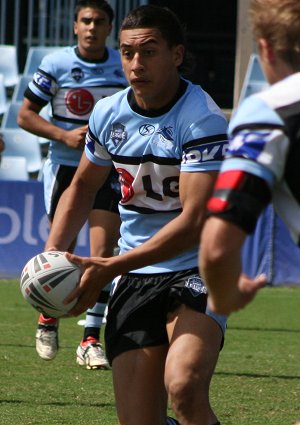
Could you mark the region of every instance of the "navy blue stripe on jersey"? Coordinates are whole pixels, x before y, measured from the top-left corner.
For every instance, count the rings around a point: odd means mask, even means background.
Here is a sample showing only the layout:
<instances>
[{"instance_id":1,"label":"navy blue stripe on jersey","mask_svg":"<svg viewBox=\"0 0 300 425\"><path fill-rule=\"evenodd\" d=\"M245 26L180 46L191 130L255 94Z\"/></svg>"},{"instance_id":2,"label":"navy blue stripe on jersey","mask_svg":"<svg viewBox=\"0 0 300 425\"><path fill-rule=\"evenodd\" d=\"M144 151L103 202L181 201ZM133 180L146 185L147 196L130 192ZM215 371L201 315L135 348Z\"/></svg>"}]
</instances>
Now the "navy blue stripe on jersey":
<instances>
[{"instance_id":1,"label":"navy blue stripe on jersey","mask_svg":"<svg viewBox=\"0 0 300 425\"><path fill-rule=\"evenodd\" d=\"M261 129L266 130L266 129L270 130L275 129L279 129L283 130L284 128L282 125L266 123L258 123L254 124L249 123L241 125L240 125L235 128L234 129L232 133L232 137L236 136L234 135L246 129L249 130L259 130Z\"/></svg>"},{"instance_id":2,"label":"navy blue stripe on jersey","mask_svg":"<svg viewBox=\"0 0 300 425\"><path fill-rule=\"evenodd\" d=\"M123 208L130 211L134 211L139 213L140 214L159 214L163 213L164 214L177 213L181 213L182 209L182 208L175 209L171 210L170 209L166 211L167 210L163 210L155 209L155 210L151 208L140 207L130 204L132 205L122 205Z\"/></svg>"},{"instance_id":3,"label":"navy blue stripe on jersey","mask_svg":"<svg viewBox=\"0 0 300 425\"><path fill-rule=\"evenodd\" d=\"M144 163L150 162L161 165L180 165L181 161L181 158L161 157L150 154L148 154L141 157L122 156L116 155L111 155L112 160L115 162L122 164L129 164L136 165Z\"/></svg>"},{"instance_id":4,"label":"navy blue stripe on jersey","mask_svg":"<svg viewBox=\"0 0 300 425\"><path fill-rule=\"evenodd\" d=\"M56 114L53 114L53 118L58 121L74 124L80 125L84 125L88 123L88 120L84 120L68 118L60 116Z\"/></svg>"},{"instance_id":5,"label":"navy blue stripe on jersey","mask_svg":"<svg viewBox=\"0 0 300 425\"><path fill-rule=\"evenodd\" d=\"M24 93L24 97L36 104L43 107L47 105L48 103L48 102L44 100L40 97L37 96L27 87Z\"/></svg>"},{"instance_id":6,"label":"navy blue stripe on jersey","mask_svg":"<svg viewBox=\"0 0 300 425\"><path fill-rule=\"evenodd\" d=\"M200 139L201 142L190 144L183 147L182 163L184 164L203 163L213 163L217 161L223 161L224 157L229 144L226 138L223 142L218 137L216 141L207 141L207 138L203 138L206 140Z\"/></svg>"},{"instance_id":7,"label":"navy blue stripe on jersey","mask_svg":"<svg viewBox=\"0 0 300 425\"><path fill-rule=\"evenodd\" d=\"M196 139L183 144L183 149L185 149L190 147L197 146L203 144L214 142L226 141L226 143L228 139L227 134L218 134L216 135L207 136L205 137Z\"/></svg>"}]
</instances>

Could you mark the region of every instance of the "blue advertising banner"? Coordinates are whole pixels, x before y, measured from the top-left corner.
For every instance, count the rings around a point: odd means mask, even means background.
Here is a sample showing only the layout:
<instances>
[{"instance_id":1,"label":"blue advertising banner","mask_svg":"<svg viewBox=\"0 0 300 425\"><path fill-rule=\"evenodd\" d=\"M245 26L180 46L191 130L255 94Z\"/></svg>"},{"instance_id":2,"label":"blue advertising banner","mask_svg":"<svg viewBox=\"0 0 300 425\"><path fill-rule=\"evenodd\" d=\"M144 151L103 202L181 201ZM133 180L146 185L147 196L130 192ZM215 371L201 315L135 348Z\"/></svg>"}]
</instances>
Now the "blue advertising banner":
<instances>
[{"instance_id":1,"label":"blue advertising banner","mask_svg":"<svg viewBox=\"0 0 300 425\"><path fill-rule=\"evenodd\" d=\"M24 182L12 181L0 181L0 278L18 278L26 262L35 255L42 252L49 233L48 221L45 213L43 195L43 186L41 182L35 181ZM251 276L264 273L268 276L268 280L271 285L300 285L300 249L293 244L285 226L270 206L263 213L258 222L255 233L247 238L243 252L243 267L245 272ZM89 244L88 225L86 224L80 232L77 242L76 254L89 256Z\"/></svg>"},{"instance_id":2,"label":"blue advertising banner","mask_svg":"<svg viewBox=\"0 0 300 425\"><path fill-rule=\"evenodd\" d=\"M43 194L43 186L41 182L35 181L24 182L18 181L0 181L0 278L18 278L26 262L35 255L43 251L44 245L49 233L49 229L47 217L45 212ZM78 242L76 252L80 255L89 255L89 247L88 226L85 225L78 238Z\"/></svg>"}]
</instances>

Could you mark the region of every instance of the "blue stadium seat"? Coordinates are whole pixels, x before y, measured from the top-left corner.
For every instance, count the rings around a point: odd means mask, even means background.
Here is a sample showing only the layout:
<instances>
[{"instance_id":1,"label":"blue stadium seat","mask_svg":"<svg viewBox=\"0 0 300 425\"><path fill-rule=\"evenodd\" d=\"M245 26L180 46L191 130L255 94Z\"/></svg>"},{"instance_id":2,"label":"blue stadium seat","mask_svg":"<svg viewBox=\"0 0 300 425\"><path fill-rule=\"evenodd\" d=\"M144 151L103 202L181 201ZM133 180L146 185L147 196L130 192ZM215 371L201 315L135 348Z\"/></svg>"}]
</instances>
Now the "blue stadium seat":
<instances>
[{"instance_id":1,"label":"blue stadium seat","mask_svg":"<svg viewBox=\"0 0 300 425\"><path fill-rule=\"evenodd\" d=\"M4 155L6 156L2 156L0 163L0 180L14 180L25 181L29 180L29 175L27 169L27 163L26 158L17 156L8 156Z\"/></svg>"},{"instance_id":2,"label":"blue stadium seat","mask_svg":"<svg viewBox=\"0 0 300 425\"><path fill-rule=\"evenodd\" d=\"M2 115L7 111L9 103L7 98L6 89L4 82L4 78L3 74L0 73L0 115Z\"/></svg>"},{"instance_id":3,"label":"blue stadium seat","mask_svg":"<svg viewBox=\"0 0 300 425\"><path fill-rule=\"evenodd\" d=\"M58 46L44 47L39 46L37 47L31 47L28 52L25 64L23 75L28 76L33 75L34 73L37 69L40 64L43 57L48 54L63 48Z\"/></svg>"},{"instance_id":4,"label":"blue stadium seat","mask_svg":"<svg viewBox=\"0 0 300 425\"><path fill-rule=\"evenodd\" d=\"M20 156L25 158L27 163L27 169L28 173L34 173L39 172L42 167L43 163L42 156L41 147L38 140L38 137L28 132L21 129L15 129L1 128L1 133L3 134L3 138L5 142L5 149L2 154L2 159L6 156Z\"/></svg>"},{"instance_id":5,"label":"blue stadium seat","mask_svg":"<svg viewBox=\"0 0 300 425\"><path fill-rule=\"evenodd\" d=\"M239 100L239 104L247 97L266 88L269 85L264 75L260 63L258 54L253 53L250 57L249 62L246 73Z\"/></svg>"},{"instance_id":6,"label":"blue stadium seat","mask_svg":"<svg viewBox=\"0 0 300 425\"><path fill-rule=\"evenodd\" d=\"M17 123L17 118L21 103L15 103L11 102L8 107L5 113L4 113L1 125L1 131L2 133L2 129L7 128L18 129L19 127Z\"/></svg>"},{"instance_id":7,"label":"blue stadium seat","mask_svg":"<svg viewBox=\"0 0 300 425\"><path fill-rule=\"evenodd\" d=\"M32 76L27 76L21 75L18 83L15 87L13 92L12 99L12 103L23 102L24 94L24 92L32 78Z\"/></svg>"},{"instance_id":8,"label":"blue stadium seat","mask_svg":"<svg viewBox=\"0 0 300 425\"><path fill-rule=\"evenodd\" d=\"M0 71L4 76L4 83L5 87L14 87L18 83L19 79L19 72L17 58L17 53L16 46L12 45L8 45L0 44Z\"/></svg>"}]
</instances>

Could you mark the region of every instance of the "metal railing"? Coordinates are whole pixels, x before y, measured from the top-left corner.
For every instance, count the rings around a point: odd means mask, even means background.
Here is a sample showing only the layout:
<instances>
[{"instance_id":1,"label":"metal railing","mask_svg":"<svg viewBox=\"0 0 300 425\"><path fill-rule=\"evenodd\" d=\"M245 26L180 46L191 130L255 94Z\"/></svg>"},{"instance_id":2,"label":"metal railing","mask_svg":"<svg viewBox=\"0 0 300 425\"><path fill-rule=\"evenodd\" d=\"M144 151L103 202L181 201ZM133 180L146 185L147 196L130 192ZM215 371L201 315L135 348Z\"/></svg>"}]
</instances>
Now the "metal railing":
<instances>
[{"instance_id":1,"label":"metal railing","mask_svg":"<svg viewBox=\"0 0 300 425\"><path fill-rule=\"evenodd\" d=\"M73 12L77 0L0 0L0 44L11 44L15 45L17 49L20 72L21 73L23 69L28 51L31 46L58 46L71 45L75 43L75 38L73 32L74 17ZM146 0L108 0L115 11L115 17L113 29L108 41L108 45L115 48L117 44L118 29L125 15L132 9L140 5L150 3Z\"/></svg>"}]
</instances>

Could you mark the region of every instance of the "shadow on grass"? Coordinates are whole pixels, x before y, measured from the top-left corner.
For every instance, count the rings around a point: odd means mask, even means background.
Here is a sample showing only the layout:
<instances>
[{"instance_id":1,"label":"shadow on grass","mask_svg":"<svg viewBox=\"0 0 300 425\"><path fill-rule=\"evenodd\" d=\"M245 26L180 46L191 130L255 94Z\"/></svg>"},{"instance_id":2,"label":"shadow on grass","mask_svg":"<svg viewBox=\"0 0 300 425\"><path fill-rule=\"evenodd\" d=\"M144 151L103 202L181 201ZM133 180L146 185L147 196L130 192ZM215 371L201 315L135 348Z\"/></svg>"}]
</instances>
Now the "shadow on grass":
<instances>
[{"instance_id":1,"label":"shadow on grass","mask_svg":"<svg viewBox=\"0 0 300 425\"><path fill-rule=\"evenodd\" d=\"M300 382L300 376L279 375L265 374L249 373L245 373L227 372L217 371L216 370L215 375L222 376L232 376L239 377L258 378L274 378L286 380L299 380Z\"/></svg>"},{"instance_id":2,"label":"shadow on grass","mask_svg":"<svg viewBox=\"0 0 300 425\"><path fill-rule=\"evenodd\" d=\"M77 401L73 403L67 403L52 401L54 402L49 402L45 403L39 402L39 405L48 406L74 406L93 407L115 407L115 403L86 403ZM19 400L0 399L0 405L2 404L23 405L32 405L33 403L32 401L20 400Z\"/></svg>"},{"instance_id":3,"label":"shadow on grass","mask_svg":"<svg viewBox=\"0 0 300 425\"><path fill-rule=\"evenodd\" d=\"M300 333L300 329L294 329L276 328L270 328L252 327L244 327L230 326L229 324L228 329L229 330L245 331L272 332L276 332L295 333Z\"/></svg>"}]
</instances>

